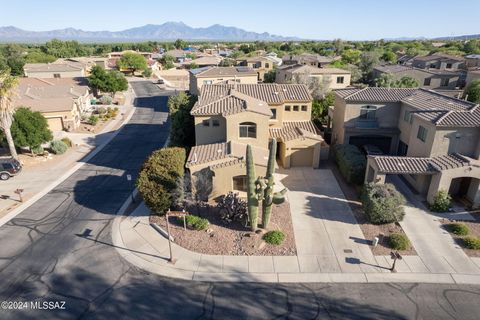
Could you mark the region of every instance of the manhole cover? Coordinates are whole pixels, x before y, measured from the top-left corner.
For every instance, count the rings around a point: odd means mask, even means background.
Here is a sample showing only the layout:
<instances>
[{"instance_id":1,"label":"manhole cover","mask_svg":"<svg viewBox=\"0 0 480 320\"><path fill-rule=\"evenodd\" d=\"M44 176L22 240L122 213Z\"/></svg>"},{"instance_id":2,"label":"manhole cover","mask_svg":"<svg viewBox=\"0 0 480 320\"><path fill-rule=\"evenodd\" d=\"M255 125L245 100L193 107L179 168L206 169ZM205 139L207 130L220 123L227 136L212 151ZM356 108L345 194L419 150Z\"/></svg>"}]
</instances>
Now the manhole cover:
<instances>
[{"instance_id":1,"label":"manhole cover","mask_svg":"<svg viewBox=\"0 0 480 320\"><path fill-rule=\"evenodd\" d=\"M344 251L343 249L344 253L350 253L354 252L350 249L344 249Z\"/></svg>"}]
</instances>

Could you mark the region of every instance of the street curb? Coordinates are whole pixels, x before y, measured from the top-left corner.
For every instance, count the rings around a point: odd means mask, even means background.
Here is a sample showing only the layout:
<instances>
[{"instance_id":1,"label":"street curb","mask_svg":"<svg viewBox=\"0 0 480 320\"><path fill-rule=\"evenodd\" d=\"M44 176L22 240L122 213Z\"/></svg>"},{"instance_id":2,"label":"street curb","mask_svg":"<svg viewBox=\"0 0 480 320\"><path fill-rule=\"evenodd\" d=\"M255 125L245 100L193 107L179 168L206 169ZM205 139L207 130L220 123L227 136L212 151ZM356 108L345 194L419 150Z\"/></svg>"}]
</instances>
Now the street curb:
<instances>
[{"instance_id":1,"label":"street curb","mask_svg":"<svg viewBox=\"0 0 480 320\"><path fill-rule=\"evenodd\" d=\"M121 125L103 144L98 146L84 157L78 161L81 161L73 167L55 181L48 185L45 189L38 193L18 207L13 210L0 219L0 227L8 222L23 211L32 205L64 181L94 157L107 145L122 131L124 127L130 120L135 112L136 108L134 104L132 110L132 111L124 120ZM133 98L136 97L133 90Z\"/></svg>"},{"instance_id":2,"label":"street curb","mask_svg":"<svg viewBox=\"0 0 480 320\"><path fill-rule=\"evenodd\" d=\"M168 235L167 231L166 231L161 227L155 223L150 223L150 224L152 227L154 229L159 233L165 238L167 239L169 238ZM174 237L172 236L170 236L170 240L173 242L175 242Z\"/></svg>"}]
</instances>

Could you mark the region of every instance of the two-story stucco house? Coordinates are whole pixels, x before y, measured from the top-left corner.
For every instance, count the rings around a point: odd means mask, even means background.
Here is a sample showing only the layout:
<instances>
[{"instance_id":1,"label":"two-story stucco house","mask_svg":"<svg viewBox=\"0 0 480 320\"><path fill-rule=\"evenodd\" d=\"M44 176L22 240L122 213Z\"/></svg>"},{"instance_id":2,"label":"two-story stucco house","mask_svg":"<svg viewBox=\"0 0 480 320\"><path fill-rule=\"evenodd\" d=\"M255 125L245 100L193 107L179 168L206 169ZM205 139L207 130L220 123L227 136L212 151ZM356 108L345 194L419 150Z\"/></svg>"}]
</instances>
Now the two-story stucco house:
<instances>
[{"instance_id":1,"label":"two-story stucco house","mask_svg":"<svg viewBox=\"0 0 480 320\"><path fill-rule=\"evenodd\" d=\"M303 77L314 78L318 79L319 85L324 87L327 91L335 89L339 89L349 87L351 82L351 75L350 71L337 68L320 68L307 65L295 64L297 65L285 65L277 68L276 75L276 83L294 83Z\"/></svg>"},{"instance_id":2,"label":"two-story stucco house","mask_svg":"<svg viewBox=\"0 0 480 320\"><path fill-rule=\"evenodd\" d=\"M258 77L257 72L250 68L241 66L231 67L223 67L212 66L208 67L193 69L189 70L189 82L190 80L189 90L191 94L198 95L202 86L205 85L234 82L244 84L256 84L258 81Z\"/></svg>"},{"instance_id":3,"label":"two-story stucco house","mask_svg":"<svg viewBox=\"0 0 480 320\"><path fill-rule=\"evenodd\" d=\"M321 68L333 62L333 58L323 56L316 54L303 53L296 55L285 55L282 59L283 64L288 65L293 65L297 64L308 65Z\"/></svg>"},{"instance_id":4,"label":"two-story stucco house","mask_svg":"<svg viewBox=\"0 0 480 320\"><path fill-rule=\"evenodd\" d=\"M257 175L265 175L268 156L268 145L271 138L277 138L277 161L282 167L301 166L319 167L320 157L329 153L321 148L326 146L316 127L311 120L311 110L312 98L305 85L293 84L240 84L224 85L202 85L198 99L191 112L194 117L195 123L196 146L191 149L186 166L190 173L193 189L200 199L213 199L229 191L238 191L242 192L246 190L245 151L248 144L252 145Z\"/></svg>"},{"instance_id":5,"label":"two-story stucco house","mask_svg":"<svg viewBox=\"0 0 480 320\"><path fill-rule=\"evenodd\" d=\"M237 65L242 66L248 67L252 69L257 72L258 76L258 81L263 83L265 74L266 73L274 69L274 64L272 60L266 57L261 56L258 56L254 57L250 57L237 59Z\"/></svg>"},{"instance_id":6,"label":"two-story stucco house","mask_svg":"<svg viewBox=\"0 0 480 320\"><path fill-rule=\"evenodd\" d=\"M402 174L412 187L431 202L439 190L444 189L454 196L462 197L472 203L474 207L480 206L480 116L480 107L475 104L454 98L427 89L393 88L369 88L360 89L343 89L337 90L332 122L332 143L347 143L359 146L373 144L382 149L386 156L368 156L366 182L384 182L386 174Z\"/></svg>"},{"instance_id":7,"label":"two-story stucco house","mask_svg":"<svg viewBox=\"0 0 480 320\"><path fill-rule=\"evenodd\" d=\"M86 70L85 66L81 65L75 65L72 63L64 63L60 62L58 63L29 63L24 65L24 73L25 77L34 78L63 78L86 77Z\"/></svg>"}]
</instances>

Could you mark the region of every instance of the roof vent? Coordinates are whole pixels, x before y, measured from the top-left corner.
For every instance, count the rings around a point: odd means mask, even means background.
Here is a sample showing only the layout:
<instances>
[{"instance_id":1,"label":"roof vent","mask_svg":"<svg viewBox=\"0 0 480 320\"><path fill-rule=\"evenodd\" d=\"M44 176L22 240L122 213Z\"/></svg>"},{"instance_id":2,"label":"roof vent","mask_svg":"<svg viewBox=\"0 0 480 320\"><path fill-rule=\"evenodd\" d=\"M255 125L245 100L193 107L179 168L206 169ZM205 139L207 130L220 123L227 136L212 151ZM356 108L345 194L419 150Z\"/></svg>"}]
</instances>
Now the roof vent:
<instances>
[{"instance_id":1,"label":"roof vent","mask_svg":"<svg viewBox=\"0 0 480 320\"><path fill-rule=\"evenodd\" d=\"M218 153L222 153L224 151L222 149L218 149L217 152Z\"/></svg>"}]
</instances>

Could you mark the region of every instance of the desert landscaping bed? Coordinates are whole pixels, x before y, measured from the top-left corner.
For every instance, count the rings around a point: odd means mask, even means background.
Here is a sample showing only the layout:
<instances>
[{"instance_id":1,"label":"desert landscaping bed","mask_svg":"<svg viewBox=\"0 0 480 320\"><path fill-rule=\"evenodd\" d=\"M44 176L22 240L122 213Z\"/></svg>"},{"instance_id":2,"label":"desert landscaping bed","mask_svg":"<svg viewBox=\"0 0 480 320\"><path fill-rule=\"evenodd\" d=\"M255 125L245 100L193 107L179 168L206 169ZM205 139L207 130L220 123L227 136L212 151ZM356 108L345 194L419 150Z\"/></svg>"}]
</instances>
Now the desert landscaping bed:
<instances>
[{"instance_id":1,"label":"desert landscaping bed","mask_svg":"<svg viewBox=\"0 0 480 320\"><path fill-rule=\"evenodd\" d=\"M393 234L402 234L406 236L404 231L398 223L392 223L377 225L370 223L369 222L363 210L359 197L360 190L358 188L347 183L334 163L330 163L329 166L346 198L353 213L366 239L372 241L376 237L379 237L379 243L375 248L372 242L369 246L373 254L379 256L389 255L392 250L389 246L388 243L389 236ZM398 251L403 255L417 255L413 245L407 250Z\"/></svg>"},{"instance_id":2,"label":"desert landscaping bed","mask_svg":"<svg viewBox=\"0 0 480 320\"><path fill-rule=\"evenodd\" d=\"M452 233L448 226L453 223L459 223L463 224L467 226L469 230L468 236L480 238L480 216L477 212L476 214L472 214L476 219L476 221L459 221L455 220L455 221L447 219L441 219L440 221L445 230L449 232L449 233L455 241L463 250L469 257L480 257L480 250L475 250L466 248L463 240L466 236L460 236Z\"/></svg>"},{"instance_id":3,"label":"desert landscaping bed","mask_svg":"<svg viewBox=\"0 0 480 320\"><path fill-rule=\"evenodd\" d=\"M226 223L221 219L215 204L189 207L187 211L194 215L207 219L209 221L209 225L207 229L202 231L193 230L188 228L184 231L183 223L179 223L177 217L170 217L170 230L176 244L194 252L215 255L296 255L296 251L294 235L289 204L286 202L280 205L274 205L268 230L280 230L284 233L285 238L281 245L272 245L265 242L262 238L265 231L255 233L241 223L235 221L230 223ZM166 230L166 224L165 217L162 216L150 215L150 222L155 223Z\"/></svg>"}]
</instances>

